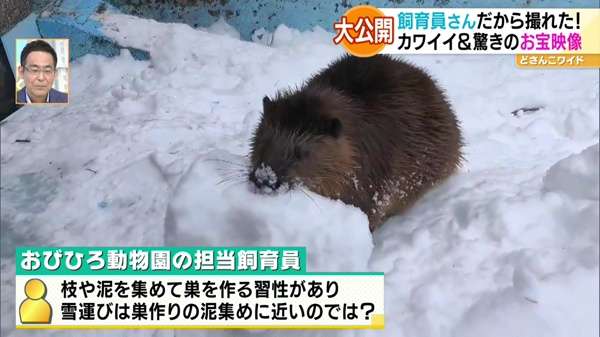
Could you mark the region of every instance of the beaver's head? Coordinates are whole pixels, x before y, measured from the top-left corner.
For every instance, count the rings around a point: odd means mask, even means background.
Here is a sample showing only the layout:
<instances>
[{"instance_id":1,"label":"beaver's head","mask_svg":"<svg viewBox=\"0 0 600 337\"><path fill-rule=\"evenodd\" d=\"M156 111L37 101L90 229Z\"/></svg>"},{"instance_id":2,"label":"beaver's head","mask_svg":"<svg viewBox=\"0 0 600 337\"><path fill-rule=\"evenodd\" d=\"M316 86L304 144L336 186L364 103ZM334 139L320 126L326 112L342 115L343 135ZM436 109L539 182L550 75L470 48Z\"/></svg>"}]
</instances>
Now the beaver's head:
<instances>
[{"instance_id":1,"label":"beaver's head","mask_svg":"<svg viewBox=\"0 0 600 337\"><path fill-rule=\"evenodd\" d=\"M354 166L352 145L348 139L349 125L345 125L342 111L347 108L348 102L343 96L331 89L305 89L300 91L281 93L273 100L265 96L263 100L263 112L259 125L255 131L251 146L249 180L261 190L275 190L282 186L291 188L301 183L316 192L325 195L333 195L342 188L341 184L345 183Z\"/></svg>"}]
</instances>

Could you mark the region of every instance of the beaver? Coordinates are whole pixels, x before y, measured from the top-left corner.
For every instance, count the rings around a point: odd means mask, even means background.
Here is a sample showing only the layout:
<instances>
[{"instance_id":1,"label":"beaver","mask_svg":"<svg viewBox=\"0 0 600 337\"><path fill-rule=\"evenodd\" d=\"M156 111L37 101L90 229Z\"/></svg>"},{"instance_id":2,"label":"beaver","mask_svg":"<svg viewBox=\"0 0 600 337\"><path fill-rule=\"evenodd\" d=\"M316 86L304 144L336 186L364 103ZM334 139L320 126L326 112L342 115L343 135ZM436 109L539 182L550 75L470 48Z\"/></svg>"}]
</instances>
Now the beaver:
<instances>
[{"instance_id":1,"label":"beaver","mask_svg":"<svg viewBox=\"0 0 600 337\"><path fill-rule=\"evenodd\" d=\"M252 137L248 178L259 189L277 190L284 186L291 188L302 185L319 194L360 208L368 216L371 233L388 218L403 211L428 190L454 173L461 164L463 142L459 123L445 95L430 76L417 67L390 56L381 55L365 58L344 55L316 74L298 88L279 91L274 98L264 97L262 115Z\"/></svg>"}]
</instances>

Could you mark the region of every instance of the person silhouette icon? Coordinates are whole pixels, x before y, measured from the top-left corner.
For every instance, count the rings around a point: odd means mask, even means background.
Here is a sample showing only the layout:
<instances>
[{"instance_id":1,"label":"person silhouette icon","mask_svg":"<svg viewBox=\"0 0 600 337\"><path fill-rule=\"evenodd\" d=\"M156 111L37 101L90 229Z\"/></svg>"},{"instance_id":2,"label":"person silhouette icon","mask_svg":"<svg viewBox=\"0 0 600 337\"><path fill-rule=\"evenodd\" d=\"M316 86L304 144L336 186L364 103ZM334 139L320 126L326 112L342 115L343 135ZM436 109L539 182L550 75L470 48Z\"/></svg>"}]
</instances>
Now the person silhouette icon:
<instances>
[{"instance_id":1,"label":"person silhouette icon","mask_svg":"<svg viewBox=\"0 0 600 337\"><path fill-rule=\"evenodd\" d=\"M44 282L39 279L29 279L25 285L25 293L27 297L21 304L19 308L19 315L22 324L48 324L51 322L52 312L51 306L45 299L47 290Z\"/></svg>"}]
</instances>

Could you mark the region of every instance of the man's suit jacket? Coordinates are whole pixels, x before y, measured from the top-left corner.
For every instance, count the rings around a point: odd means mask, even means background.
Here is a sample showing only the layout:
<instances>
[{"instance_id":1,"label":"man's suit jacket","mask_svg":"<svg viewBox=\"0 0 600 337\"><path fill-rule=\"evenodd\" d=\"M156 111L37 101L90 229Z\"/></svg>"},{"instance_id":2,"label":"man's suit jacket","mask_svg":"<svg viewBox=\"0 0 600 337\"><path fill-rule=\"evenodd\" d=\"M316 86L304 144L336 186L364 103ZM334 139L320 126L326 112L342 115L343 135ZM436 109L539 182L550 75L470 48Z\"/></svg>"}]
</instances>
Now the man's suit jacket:
<instances>
[{"instance_id":1,"label":"man's suit jacket","mask_svg":"<svg viewBox=\"0 0 600 337\"><path fill-rule=\"evenodd\" d=\"M68 94L59 91L52 88L51 87L49 94L49 102L47 103L67 103L68 101ZM17 94L17 103L20 104L27 104L26 89L27 88L22 88L24 89L19 90Z\"/></svg>"}]
</instances>

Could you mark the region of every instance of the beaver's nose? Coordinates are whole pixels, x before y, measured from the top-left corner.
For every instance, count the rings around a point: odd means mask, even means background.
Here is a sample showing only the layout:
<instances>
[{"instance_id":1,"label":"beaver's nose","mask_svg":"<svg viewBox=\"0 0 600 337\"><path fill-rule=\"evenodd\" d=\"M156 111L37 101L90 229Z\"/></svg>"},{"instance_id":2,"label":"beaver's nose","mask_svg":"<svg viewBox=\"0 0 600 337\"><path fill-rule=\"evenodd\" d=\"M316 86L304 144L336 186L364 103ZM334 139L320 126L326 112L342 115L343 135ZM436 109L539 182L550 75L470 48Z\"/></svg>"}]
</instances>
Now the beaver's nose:
<instances>
[{"instance_id":1,"label":"beaver's nose","mask_svg":"<svg viewBox=\"0 0 600 337\"><path fill-rule=\"evenodd\" d=\"M260 181L259 179L259 183L255 185L260 188L267 187L273 190L277 190L280 186L281 185L279 181L279 180L274 181L266 180Z\"/></svg>"},{"instance_id":2,"label":"beaver's nose","mask_svg":"<svg viewBox=\"0 0 600 337\"><path fill-rule=\"evenodd\" d=\"M281 181L273 174L262 174L261 168L250 172L249 179L257 188L262 189L265 187L267 187L273 190L278 189L281 185Z\"/></svg>"},{"instance_id":3,"label":"beaver's nose","mask_svg":"<svg viewBox=\"0 0 600 337\"><path fill-rule=\"evenodd\" d=\"M262 188L267 187L273 190L275 190L279 188L281 184L279 180L277 178L276 180L270 179L266 179L256 178L256 176L253 182L257 188L262 189Z\"/></svg>"}]
</instances>

